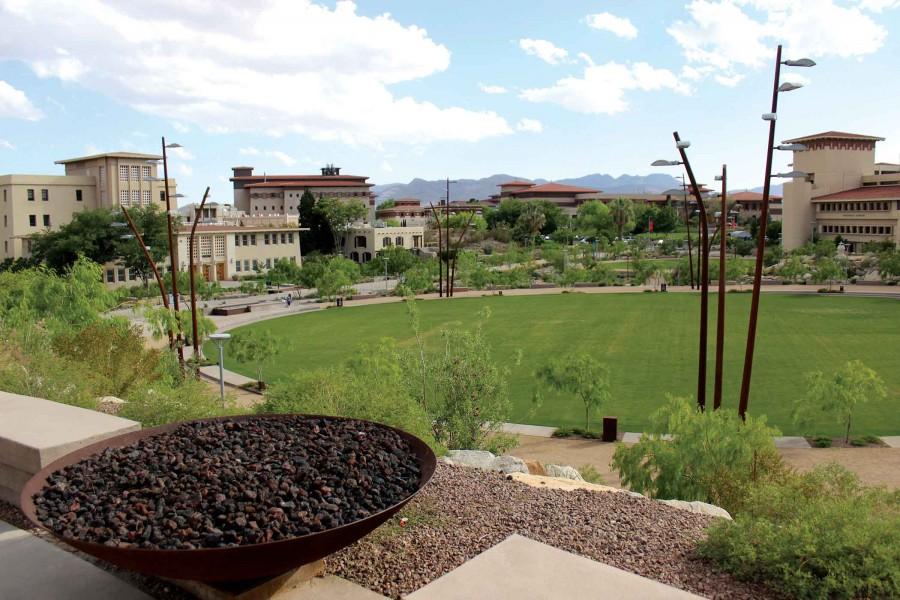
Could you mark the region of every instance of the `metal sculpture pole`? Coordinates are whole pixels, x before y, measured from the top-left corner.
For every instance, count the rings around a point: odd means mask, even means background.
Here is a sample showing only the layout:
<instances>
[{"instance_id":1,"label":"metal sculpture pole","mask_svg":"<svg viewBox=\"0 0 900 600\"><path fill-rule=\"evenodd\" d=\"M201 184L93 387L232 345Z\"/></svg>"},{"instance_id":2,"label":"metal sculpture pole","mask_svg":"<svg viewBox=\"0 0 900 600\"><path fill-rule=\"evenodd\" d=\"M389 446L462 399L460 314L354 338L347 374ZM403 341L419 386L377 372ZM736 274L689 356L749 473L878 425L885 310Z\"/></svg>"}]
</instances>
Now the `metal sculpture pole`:
<instances>
[{"instance_id":1,"label":"metal sculpture pole","mask_svg":"<svg viewBox=\"0 0 900 600\"><path fill-rule=\"evenodd\" d=\"M727 188L727 167L723 163L721 177L722 184L721 195L721 211L719 225L720 248L719 253L718 295L717 318L716 349L715 375L713 409L717 410L721 405L723 392L723 365L725 322L725 307L726 247L726 238L725 234L727 214L727 204L726 200Z\"/></svg>"},{"instance_id":2,"label":"metal sculpture pole","mask_svg":"<svg viewBox=\"0 0 900 600\"><path fill-rule=\"evenodd\" d=\"M442 254L443 250L442 231L439 212L435 208L432 201L431 206L432 213L435 221L438 237L438 253L439 275L439 297L443 297L443 261Z\"/></svg>"},{"instance_id":3,"label":"metal sculpture pole","mask_svg":"<svg viewBox=\"0 0 900 600\"><path fill-rule=\"evenodd\" d=\"M445 235L446 255L446 266L445 270L446 282L447 297L452 297L452 291L450 279L450 199L450 195L449 191L450 181L447 177L446 184L446 202L445 207L446 231Z\"/></svg>"},{"instance_id":4,"label":"metal sculpture pole","mask_svg":"<svg viewBox=\"0 0 900 600\"><path fill-rule=\"evenodd\" d=\"M685 151L685 144L682 144L677 130L673 135L691 185L692 190L700 212L700 234L699 247L700 285L701 292L700 323L697 396L698 404L701 410L705 410L706 398L707 345L708 331L708 254L709 248L708 225L706 217L706 211L691 167Z\"/></svg>"},{"instance_id":5,"label":"metal sculpture pole","mask_svg":"<svg viewBox=\"0 0 900 600\"><path fill-rule=\"evenodd\" d=\"M204 206L209 194L210 189L208 186L205 191L199 207L195 210L194 221L192 225L189 237L189 271L191 302L192 324L192 338L195 360L199 360L200 356L197 313L196 306L196 300L194 255L194 247L195 231Z\"/></svg>"},{"instance_id":6,"label":"metal sculpture pole","mask_svg":"<svg viewBox=\"0 0 900 600\"><path fill-rule=\"evenodd\" d=\"M694 288L693 253L690 226L687 196L687 186L684 180L684 175L682 174L683 207L683 211L687 235L690 284L692 291Z\"/></svg>"},{"instance_id":7,"label":"metal sculpture pole","mask_svg":"<svg viewBox=\"0 0 900 600\"><path fill-rule=\"evenodd\" d=\"M170 261L170 276L172 284L173 306L178 330L176 336L176 348L180 366L184 368L184 359L181 320L180 322L179 300L177 282L178 267L176 260L176 252L173 231L170 199L167 168L167 158L165 137L162 137L162 145L164 176L164 188L166 207L166 214Z\"/></svg>"}]
</instances>

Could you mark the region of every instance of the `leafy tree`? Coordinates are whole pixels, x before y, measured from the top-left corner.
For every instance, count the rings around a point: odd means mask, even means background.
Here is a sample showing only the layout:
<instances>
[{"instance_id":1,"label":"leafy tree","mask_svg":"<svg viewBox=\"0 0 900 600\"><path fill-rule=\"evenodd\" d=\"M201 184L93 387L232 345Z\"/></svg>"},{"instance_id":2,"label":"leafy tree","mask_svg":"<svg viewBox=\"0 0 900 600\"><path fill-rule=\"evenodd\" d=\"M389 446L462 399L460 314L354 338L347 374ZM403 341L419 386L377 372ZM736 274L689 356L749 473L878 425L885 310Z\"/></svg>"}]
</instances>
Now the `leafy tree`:
<instances>
[{"instance_id":1,"label":"leafy tree","mask_svg":"<svg viewBox=\"0 0 900 600\"><path fill-rule=\"evenodd\" d=\"M726 281L734 281L740 283L748 276L748 267L747 263L741 260L732 258L731 260L726 259L725 272Z\"/></svg>"},{"instance_id":2,"label":"leafy tree","mask_svg":"<svg viewBox=\"0 0 900 600\"><path fill-rule=\"evenodd\" d=\"M388 274L396 275L404 272L412 268L418 262L418 258L409 250L403 247L397 246L391 246L382 249L377 252L375 260L369 262L379 274L383 274L386 258Z\"/></svg>"},{"instance_id":3,"label":"leafy tree","mask_svg":"<svg viewBox=\"0 0 900 600\"><path fill-rule=\"evenodd\" d=\"M823 257L816 260L814 265L815 269L813 273L813 280L818 283L828 282L828 288L830 291L835 280L839 280L844 278L846 274L846 268L844 264L835 257Z\"/></svg>"},{"instance_id":4,"label":"leafy tree","mask_svg":"<svg viewBox=\"0 0 900 600\"><path fill-rule=\"evenodd\" d=\"M783 470L780 456L772 440L778 431L766 425L765 417L755 418L748 415L745 423L734 411L718 410L701 411L690 398L669 398L668 403L652 416L650 429L637 444L630 446L618 445L611 464L618 471L623 482L629 489L655 498L691 501L697 500L718 505L733 513L743 506L748 485L778 476Z\"/></svg>"},{"instance_id":5,"label":"leafy tree","mask_svg":"<svg viewBox=\"0 0 900 600\"><path fill-rule=\"evenodd\" d=\"M169 257L168 241L168 227L166 213L160 210L156 204L145 207L130 209L128 212L155 262L159 265ZM149 279L153 276L152 269L136 239L127 238L118 240L117 253L122 265L141 278L146 287L149 283ZM182 286L182 280L178 282L180 291L189 290L187 278ZM181 220L175 220L172 227L177 229ZM117 230L129 235L131 230Z\"/></svg>"},{"instance_id":6,"label":"leafy tree","mask_svg":"<svg viewBox=\"0 0 900 600\"><path fill-rule=\"evenodd\" d=\"M290 283L295 284L300 281L302 269L296 262L283 258L275 261L273 268L268 271L267 276L270 284L279 283Z\"/></svg>"},{"instance_id":7,"label":"leafy tree","mask_svg":"<svg viewBox=\"0 0 900 600\"><path fill-rule=\"evenodd\" d=\"M617 238L622 239L624 231L629 230L634 227L634 206L630 199L620 197L611 201L609 205L611 217L617 233Z\"/></svg>"},{"instance_id":8,"label":"leafy tree","mask_svg":"<svg viewBox=\"0 0 900 600\"><path fill-rule=\"evenodd\" d=\"M779 274L793 283L802 278L809 272L809 269L801 256L793 255L787 259L779 270Z\"/></svg>"},{"instance_id":9,"label":"leafy tree","mask_svg":"<svg viewBox=\"0 0 900 600\"><path fill-rule=\"evenodd\" d=\"M565 226L568 220L566 216L558 205L548 200L531 201L531 204L536 204L540 209L544 216L544 224L539 232L544 235L548 235L552 234L558 229Z\"/></svg>"},{"instance_id":10,"label":"leafy tree","mask_svg":"<svg viewBox=\"0 0 900 600\"><path fill-rule=\"evenodd\" d=\"M768 224L766 230L766 245L779 245L781 240L782 226L782 221L778 220L771 220Z\"/></svg>"},{"instance_id":11,"label":"leafy tree","mask_svg":"<svg viewBox=\"0 0 900 600\"><path fill-rule=\"evenodd\" d=\"M793 416L797 423L806 423L814 416L823 412L832 414L838 422L845 426L845 442L849 442L853 411L857 405L872 400L878 400L886 397L886 388L883 381L874 370L866 367L859 359L847 362L843 368L827 375L819 371L807 373L808 392L803 401L795 408Z\"/></svg>"},{"instance_id":12,"label":"leafy tree","mask_svg":"<svg viewBox=\"0 0 900 600\"><path fill-rule=\"evenodd\" d=\"M244 329L233 333L229 345L229 350L235 360L242 363L255 365L257 374L257 382L259 389L263 389L264 385L262 377L263 367L281 350L286 349L287 343L285 339L270 332L260 329Z\"/></svg>"},{"instance_id":13,"label":"leafy tree","mask_svg":"<svg viewBox=\"0 0 900 600\"><path fill-rule=\"evenodd\" d=\"M395 294L401 296L408 296L433 291L435 274L425 263L419 263L405 271L402 276L402 280L395 289Z\"/></svg>"},{"instance_id":14,"label":"leafy tree","mask_svg":"<svg viewBox=\"0 0 900 600\"><path fill-rule=\"evenodd\" d=\"M536 377L557 391L569 393L578 396L584 405L585 423L585 430L590 431L589 423L591 413L596 412L600 405L610 399L609 368L588 354L578 354L553 360L536 372Z\"/></svg>"},{"instance_id":15,"label":"leafy tree","mask_svg":"<svg viewBox=\"0 0 900 600\"><path fill-rule=\"evenodd\" d=\"M591 200L582 204L578 207L575 222L577 230L587 237L594 239L598 239L602 238L611 239L614 226L609 206L597 200Z\"/></svg>"},{"instance_id":16,"label":"leafy tree","mask_svg":"<svg viewBox=\"0 0 900 600\"><path fill-rule=\"evenodd\" d=\"M344 271L328 269L316 280L315 284L319 297L331 302L340 296L347 296L352 294L352 283Z\"/></svg>"},{"instance_id":17,"label":"leafy tree","mask_svg":"<svg viewBox=\"0 0 900 600\"><path fill-rule=\"evenodd\" d=\"M883 280L895 279L900 277L900 252L894 251L882 253L878 258L878 268L880 276Z\"/></svg>"},{"instance_id":18,"label":"leafy tree","mask_svg":"<svg viewBox=\"0 0 900 600\"><path fill-rule=\"evenodd\" d=\"M528 203L522 211L516 223L516 230L519 234L517 237L524 240L526 244L533 245L536 237L539 235L546 222L546 217L541 207L534 203Z\"/></svg>"},{"instance_id":19,"label":"leafy tree","mask_svg":"<svg viewBox=\"0 0 900 600\"><path fill-rule=\"evenodd\" d=\"M353 224L364 219L368 211L367 207L361 201L355 200L346 201L336 198L324 198L319 200L315 207L315 211L322 216L329 226L333 239L334 254L341 254L341 243L351 228Z\"/></svg>"},{"instance_id":20,"label":"leafy tree","mask_svg":"<svg viewBox=\"0 0 900 600\"><path fill-rule=\"evenodd\" d=\"M328 223L320 212L316 210L316 200L308 188L302 195L298 207L298 213L301 226L310 230L300 232L300 242L301 254L305 257L315 252L326 253L333 248L333 237Z\"/></svg>"},{"instance_id":21,"label":"leafy tree","mask_svg":"<svg viewBox=\"0 0 900 600\"><path fill-rule=\"evenodd\" d=\"M384 209L391 208L395 206L396 206L396 201L394 198L390 198L379 204L378 207L380 209Z\"/></svg>"},{"instance_id":22,"label":"leafy tree","mask_svg":"<svg viewBox=\"0 0 900 600\"><path fill-rule=\"evenodd\" d=\"M47 231L33 237L32 250L35 260L43 263L58 273L64 273L81 255L98 263L105 263L117 259L120 237L125 231L112 227L112 223L118 220L109 209L82 210L74 214L71 221L61 226L55 231Z\"/></svg>"},{"instance_id":23,"label":"leafy tree","mask_svg":"<svg viewBox=\"0 0 900 600\"><path fill-rule=\"evenodd\" d=\"M501 202L497 208L484 211L484 216L488 226L491 229L496 229L504 225L512 229L516 224L523 210L525 205L522 201L511 198L501 200Z\"/></svg>"},{"instance_id":24,"label":"leafy tree","mask_svg":"<svg viewBox=\"0 0 900 600\"><path fill-rule=\"evenodd\" d=\"M298 283L302 286L308 288L313 288L317 279L323 274L327 267L329 257L325 255L317 253L304 257L303 264L299 274Z\"/></svg>"}]
</instances>

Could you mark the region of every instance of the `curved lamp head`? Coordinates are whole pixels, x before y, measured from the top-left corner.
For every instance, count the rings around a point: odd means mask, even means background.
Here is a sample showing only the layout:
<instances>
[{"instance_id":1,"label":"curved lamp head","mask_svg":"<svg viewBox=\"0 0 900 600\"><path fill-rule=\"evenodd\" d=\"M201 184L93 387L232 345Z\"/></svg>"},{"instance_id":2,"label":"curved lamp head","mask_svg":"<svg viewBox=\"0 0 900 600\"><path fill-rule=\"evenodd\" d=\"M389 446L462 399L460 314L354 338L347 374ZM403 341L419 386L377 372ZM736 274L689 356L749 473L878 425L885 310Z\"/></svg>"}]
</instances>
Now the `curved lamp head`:
<instances>
[{"instance_id":1,"label":"curved lamp head","mask_svg":"<svg viewBox=\"0 0 900 600\"><path fill-rule=\"evenodd\" d=\"M771 177L782 178L804 178L808 176L807 172L798 171L794 170L789 172L772 174Z\"/></svg>"},{"instance_id":2,"label":"curved lamp head","mask_svg":"<svg viewBox=\"0 0 900 600\"><path fill-rule=\"evenodd\" d=\"M689 148L691 144L690 141L686 140L679 140L676 144L676 148L680 149L684 149Z\"/></svg>"},{"instance_id":3,"label":"curved lamp head","mask_svg":"<svg viewBox=\"0 0 900 600\"><path fill-rule=\"evenodd\" d=\"M652 162L650 166L675 166L683 164L681 161L661 159L659 159Z\"/></svg>"},{"instance_id":4,"label":"curved lamp head","mask_svg":"<svg viewBox=\"0 0 900 600\"><path fill-rule=\"evenodd\" d=\"M799 59L793 60L788 60L782 61L782 64L793 67L812 67L816 65L815 61L808 58L803 58Z\"/></svg>"},{"instance_id":5,"label":"curved lamp head","mask_svg":"<svg viewBox=\"0 0 900 600\"><path fill-rule=\"evenodd\" d=\"M789 82L784 82L779 86L778 91L781 92L787 92L799 89L804 86L802 84Z\"/></svg>"},{"instance_id":6,"label":"curved lamp head","mask_svg":"<svg viewBox=\"0 0 900 600\"><path fill-rule=\"evenodd\" d=\"M166 144L165 148L180 148L184 147L180 144L178 143L168 143L170 144Z\"/></svg>"},{"instance_id":7,"label":"curved lamp head","mask_svg":"<svg viewBox=\"0 0 900 600\"><path fill-rule=\"evenodd\" d=\"M794 143L789 144L784 144L776 146L775 149L783 151L793 151L797 152L804 151L808 150L808 147L802 144Z\"/></svg>"},{"instance_id":8,"label":"curved lamp head","mask_svg":"<svg viewBox=\"0 0 900 600\"><path fill-rule=\"evenodd\" d=\"M231 335L227 333L214 333L209 335L209 339L218 342L225 342L231 339Z\"/></svg>"}]
</instances>

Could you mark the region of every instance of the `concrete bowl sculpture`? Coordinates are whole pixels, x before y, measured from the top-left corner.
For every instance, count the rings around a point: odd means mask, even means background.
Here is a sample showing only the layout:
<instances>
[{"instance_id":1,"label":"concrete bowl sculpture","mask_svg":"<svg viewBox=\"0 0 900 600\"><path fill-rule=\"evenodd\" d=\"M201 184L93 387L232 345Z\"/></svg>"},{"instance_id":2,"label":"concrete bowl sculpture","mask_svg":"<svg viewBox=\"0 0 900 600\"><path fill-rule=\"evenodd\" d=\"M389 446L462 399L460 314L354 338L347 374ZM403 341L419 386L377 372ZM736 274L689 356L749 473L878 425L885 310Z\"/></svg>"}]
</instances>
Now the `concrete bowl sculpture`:
<instances>
[{"instance_id":1,"label":"concrete bowl sculpture","mask_svg":"<svg viewBox=\"0 0 900 600\"><path fill-rule=\"evenodd\" d=\"M105 450L131 446L146 438L172 432L186 423L176 423L113 437L77 450L48 465L27 482L21 494L21 508L32 523L69 545L121 568L168 578L212 582L245 581L278 575L325 557L364 537L391 517L415 496L430 480L436 468L436 457L430 448L418 438L400 430L368 421L313 415L252 415L190 421L185 424L213 424L219 421L246 422L263 419L321 419L340 422L352 421L393 432L408 444L408 452L418 465L419 476L412 492L397 502L363 518L331 528L285 539L225 547L186 549L165 549L115 546L66 536L46 526L38 516L35 500L48 485L48 478L58 471L100 454Z\"/></svg>"}]
</instances>

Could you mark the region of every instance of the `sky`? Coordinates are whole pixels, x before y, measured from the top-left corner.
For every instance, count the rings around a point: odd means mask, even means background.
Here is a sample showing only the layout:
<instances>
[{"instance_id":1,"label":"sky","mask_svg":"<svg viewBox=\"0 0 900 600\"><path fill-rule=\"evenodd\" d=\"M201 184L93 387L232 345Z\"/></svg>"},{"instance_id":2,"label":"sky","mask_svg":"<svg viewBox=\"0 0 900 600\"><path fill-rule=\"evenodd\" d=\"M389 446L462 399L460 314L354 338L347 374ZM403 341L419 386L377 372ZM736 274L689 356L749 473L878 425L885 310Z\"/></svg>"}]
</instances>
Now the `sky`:
<instances>
[{"instance_id":1,"label":"sky","mask_svg":"<svg viewBox=\"0 0 900 600\"><path fill-rule=\"evenodd\" d=\"M245 164L270 174L315 173L328 162L380 184L423 178L479 178L498 173L553 180L595 173L636 175L680 170L649 167L654 158L677 158L672 131L691 142L688 153L699 182L709 182L727 162L731 189L761 187L768 128L760 116L770 110L776 45L785 44L784 58L813 58L816 68L783 68L781 80L802 83L804 88L780 95L776 136L779 140L833 129L885 137L877 146L877 160L900 162L900 61L900 0L705 0L681 1L419 0L315 2L308 0L159 0L150 3L110 0L0 0L0 173L62 173L55 160L108 151L159 152L160 136L183 145L170 158L170 174L178 180L184 203L198 201L209 184L213 200L231 202L230 167ZM786 170L791 154L778 153L774 170Z\"/></svg>"}]
</instances>

